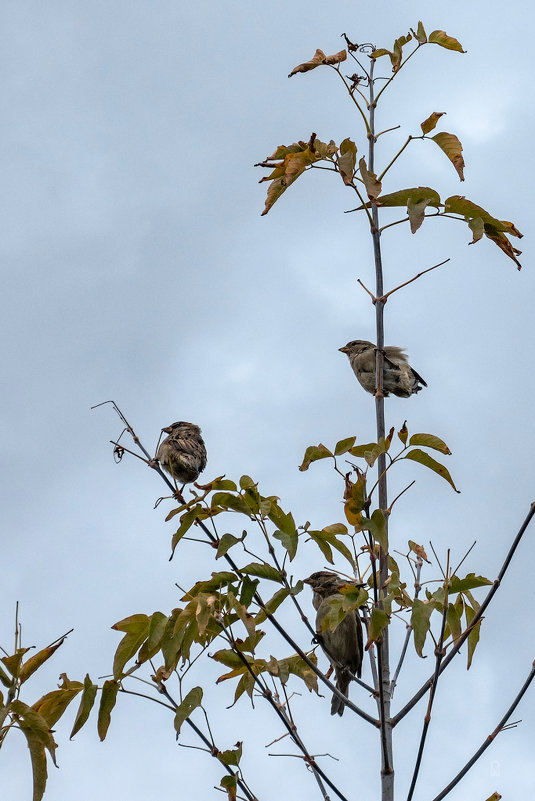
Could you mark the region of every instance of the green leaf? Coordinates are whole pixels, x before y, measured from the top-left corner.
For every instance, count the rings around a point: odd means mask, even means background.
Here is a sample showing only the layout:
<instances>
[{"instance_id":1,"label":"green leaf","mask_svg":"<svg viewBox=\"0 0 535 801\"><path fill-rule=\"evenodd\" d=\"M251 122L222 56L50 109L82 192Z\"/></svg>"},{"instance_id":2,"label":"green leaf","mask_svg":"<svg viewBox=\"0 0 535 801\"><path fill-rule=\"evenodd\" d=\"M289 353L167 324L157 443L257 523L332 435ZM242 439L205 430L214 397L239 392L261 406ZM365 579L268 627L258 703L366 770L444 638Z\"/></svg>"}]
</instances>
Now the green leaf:
<instances>
[{"instance_id":1,"label":"green leaf","mask_svg":"<svg viewBox=\"0 0 535 801\"><path fill-rule=\"evenodd\" d=\"M140 613L129 616L112 625L111 629L131 634L140 634L148 631L149 621L149 617L145 614Z\"/></svg>"},{"instance_id":2,"label":"green leaf","mask_svg":"<svg viewBox=\"0 0 535 801\"><path fill-rule=\"evenodd\" d=\"M423 134L425 135L435 128L439 119L446 113L444 112L434 112L427 118L421 124L421 129Z\"/></svg>"},{"instance_id":3,"label":"green leaf","mask_svg":"<svg viewBox=\"0 0 535 801\"><path fill-rule=\"evenodd\" d=\"M224 788L227 793L227 797L228 801L236 801L237 797L237 778L234 774L233 776L227 774L222 777L220 782L220 786Z\"/></svg>"},{"instance_id":4,"label":"green leaf","mask_svg":"<svg viewBox=\"0 0 535 801\"><path fill-rule=\"evenodd\" d=\"M452 37L447 35L445 31L439 30L435 30L429 35L428 40L429 43L435 43L442 47L447 49L463 53L467 52L462 47L458 40Z\"/></svg>"},{"instance_id":5,"label":"green leaf","mask_svg":"<svg viewBox=\"0 0 535 801\"><path fill-rule=\"evenodd\" d=\"M430 137L442 150L452 163L459 176L460 180L464 182L464 170L465 164L462 155L462 145L458 137L453 134L445 132L441 132L431 137Z\"/></svg>"},{"instance_id":6,"label":"green leaf","mask_svg":"<svg viewBox=\"0 0 535 801\"><path fill-rule=\"evenodd\" d=\"M372 514L371 519L362 518L360 522L360 527L365 530L369 530L375 542L377 542L384 551L388 552L388 539L386 521L383 511L377 508Z\"/></svg>"},{"instance_id":7,"label":"green leaf","mask_svg":"<svg viewBox=\"0 0 535 801\"><path fill-rule=\"evenodd\" d=\"M281 588L273 595L271 599L264 603L265 610L261 609L257 614L255 619L256 625L258 625L267 619L266 609L272 615L288 596L291 592L286 588Z\"/></svg>"},{"instance_id":8,"label":"green leaf","mask_svg":"<svg viewBox=\"0 0 535 801\"><path fill-rule=\"evenodd\" d=\"M485 231L485 227L484 222L482 218L478 217L479 218L473 218L468 220L468 225L473 234L473 238L470 244L474 244L478 241L483 237Z\"/></svg>"},{"instance_id":9,"label":"green leaf","mask_svg":"<svg viewBox=\"0 0 535 801\"><path fill-rule=\"evenodd\" d=\"M473 656L480 636L481 618L472 629L469 634L467 640L468 644L467 659L467 671L471 667ZM468 604L465 604L465 616L467 625L469 627L475 615L475 610L471 608Z\"/></svg>"},{"instance_id":10,"label":"green leaf","mask_svg":"<svg viewBox=\"0 0 535 801\"><path fill-rule=\"evenodd\" d=\"M186 512L181 518L180 526L174 534L172 538L171 547L171 559L174 554L174 552L179 542L202 512L200 505L197 505Z\"/></svg>"},{"instance_id":11,"label":"green leaf","mask_svg":"<svg viewBox=\"0 0 535 801\"><path fill-rule=\"evenodd\" d=\"M10 712L15 715L19 726L26 738L31 757L33 778L33 801L40 801L45 790L47 775L45 748L49 751L52 761L56 765L55 753L56 747L49 725L42 715L18 699L14 699L9 706Z\"/></svg>"},{"instance_id":12,"label":"green leaf","mask_svg":"<svg viewBox=\"0 0 535 801\"><path fill-rule=\"evenodd\" d=\"M232 493L217 492L212 497L212 508L216 507L220 507L225 510L231 510L245 515L249 517L251 516L251 508L248 504L243 496L231 494Z\"/></svg>"},{"instance_id":13,"label":"green leaf","mask_svg":"<svg viewBox=\"0 0 535 801\"><path fill-rule=\"evenodd\" d=\"M242 490L251 488L255 488L257 485L251 477L247 475L242 475L239 481L239 485Z\"/></svg>"},{"instance_id":14,"label":"green leaf","mask_svg":"<svg viewBox=\"0 0 535 801\"><path fill-rule=\"evenodd\" d=\"M249 638L254 637L256 622L252 614L250 614L245 606L239 603L232 592L229 591L228 596L231 606L234 610L245 627Z\"/></svg>"},{"instance_id":15,"label":"green leaf","mask_svg":"<svg viewBox=\"0 0 535 801\"><path fill-rule=\"evenodd\" d=\"M448 470L426 453L419 449L415 449L409 452L402 458L413 460L427 467L435 472L446 480L451 485L455 492L459 493L455 486Z\"/></svg>"},{"instance_id":16,"label":"green leaf","mask_svg":"<svg viewBox=\"0 0 535 801\"><path fill-rule=\"evenodd\" d=\"M239 742L236 744L236 748L223 751L218 753L218 758L223 764L228 765L234 765L238 766L240 762L242 754L242 744L243 743Z\"/></svg>"},{"instance_id":17,"label":"green leaf","mask_svg":"<svg viewBox=\"0 0 535 801\"><path fill-rule=\"evenodd\" d=\"M384 610L374 606L371 612L368 636L368 644L378 641L382 634L383 629L388 625L389 621L388 615Z\"/></svg>"},{"instance_id":18,"label":"green leaf","mask_svg":"<svg viewBox=\"0 0 535 801\"><path fill-rule=\"evenodd\" d=\"M351 455L364 458L368 465L372 468L380 454L388 452L391 442L388 437L386 438L381 438L378 443L370 443L363 445L353 447L348 450Z\"/></svg>"},{"instance_id":19,"label":"green leaf","mask_svg":"<svg viewBox=\"0 0 535 801\"><path fill-rule=\"evenodd\" d=\"M493 216L484 209L465 197L456 195L457 196L451 196L445 200L444 209L446 213L458 214L468 219L476 219L481 218L485 224L489 224L499 231L518 238L523 238L521 232L516 228L512 222L501 220Z\"/></svg>"},{"instance_id":20,"label":"green leaf","mask_svg":"<svg viewBox=\"0 0 535 801\"><path fill-rule=\"evenodd\" d=\"M456 576L453 576L449 584L449 593L465 592L478 587L491 585L494 582L482 576L477 576L473 573L469 573L465 578L461 579Z\"/></svg>"},{"instance_id":21,"label":"green leaf","mask_svg":"<svg viewBox=\"0 0 535 801\"><path fill-rule=\"evenodd\" d=\"M317 533L324 538L322 539L326 542L333 548L343 555L353 568L354 566L354 559L352 554L348 547L341 541L337 538L334 532L332 532L332 526L329 526ZM338 526L342 526L344 524L338 524ZM347 527L343 526L344 530Z\"/></svg>"},{"instance_id":22,"label":"green leaf","mask_svg":"<svg viewBox=\"0 0 535 801\"><path fill-rule=\"evenodd\" d=\"M453 640L457 640L460 636L462 631L461 620L461 616L458 608L456 604L449 603L448 607L446 620L450 630Z\"/></svg>"},{"instance_id":23,"label":"green leaf","mask_svg":"<svg viewBox=\"0 0 535 801\"><path fill-rule=\"evenodd\" d=\"M341 440L335 445L334 455L337 456L341 455L349 451L356 441L356 437L352 436Z\"/></svg>"},{"instance_id":24,"label":"green leaf","mask_svg":"<svg viewBox=\"0 0 535 801\"><path fill-rule=\"evenodd\" d=\"M241 604L248 608L251 602L254 597L259 582L257 579L251 580L247 575L243 579L239 599Z\"/></svg>"},{"instance_id":25,"label":"green leaf","mask_svg":"<svg viewBox=\"0 0 535 801\"><path fill-rule=\"evenodd\" d=\"M339 171L345 185L352 186L356 163L356 158L357 148L354 142L348 138L347 138L340 143L340 154L337 158L337 163Z\"/></svg>"},{"instance_id":26,"label":"green leaf","mask_svg":"<svg viewBox=\"0 0 535 801\"><path fill-rule=\"evenodd\" d=\"M101 741L105 739L111 720L111 713L116 703L117 695L119 688L119 682L114 680L106 680L103 685L98 715L97 728L98 734Z\"/></svg>"},{"instance_id":27,"label":"green leaf","mask_svg":"<svg viewBox=\"0 0 535 801\"><path fill-rule=\"evenodd\" d=\"M291 562L296 554L298 543L298 533L296 529L292 533L288 534L280 530L278 530L273 533L273 537L279 540L288 553Z\"/></svg>"},{"instance_id":28,"label":"green leaf","mask_svg":"<svg viewBox=\"0 0 535 801\"><path fill-rule=\"evenodd\" d=\"M280 583L283 583L283 578L280 572L271 566L265 563L259 563L253 562L241 568L241 572L247 575L251 575L266 579Z\"/></svg>"},{"instance_id":29,"label":"green leaf","mask_svg":"<svg viewBox=\"0 0 535 801\"><path fill-rule=\"evenodd\" d=\"M323 527L322 531L332 534L348 534L348 529L346 525L342 523L336 523Z\"/></svg>"},{"instance_id":30,"label":"green leaf","mask_svg":"<svg viewBox=\"0 0 535 801\"><path fill-rule=\"evenodd\" d=\"M119 679L123 674L123 669L126 664L137 652L148 636L149 630L149 620L147 616L143 616L147 619L144 626L135 632L127 633L120 642L115 652L113 664L113 673L114 679ZM116 629L116 626L111 627Z\"/></svg>"},{"instance_id":31,"label":"green leaf","mask_svg":"<svg viewBox=\"0 0 535 801\"><path fill-rule=\"evenodd\" d=\"M363 180L369 199L375 202L381 192L382 186L381 182L377 178L376 174L368 170L365 159L361 158L359 162L359 168L362 180Z\"/></svg>"},{"instance_id":32,"label":"green leaf","mask_svg":"<svg viewBox=\"0 0 535 801\"><path fill-rule=\"evenodd\" d=\"M303 471L307 470L311 463L318 460L330 457L334 455L321 443L317 446L310 446L306 449L302 464L300 465L299 470Z\"/></svg>"},{"instance_id":33,"label":"green leaf","mask_svg":"<svg viewBox=\"0 0 535 801\"><path fill-rule=\"evenodd\" d=\"M433 606L429 603L425 603L419 599L414 599L411 616L411 623L414 633L414 642L416 650L419 656L423 657L423 649L427 633L430 628L430 616L433 610Z\"/></svg>"},{"instance_id":34,"label":"green leaf","mask_svg":"<svg viewBox=\"0 0 535 801\"><path fill-rule=\"evenodd\" d=\"M45 748L39 733L32 728L22 724L21 729L25 737L30 754L32 767L33 789L32 801L41 801L45 792L47 777L48 777L46 759Z\"/></svg>"},{"instance_id":35,"label":"green leaf","mask_svg":"<svg viewBox=\"0 0 535 801\"><path fill-rule=\"evenodd\" d=\"M237 491L237 486L235 482L228 479L221 478L214 480L211 484L211 489L215 491L217 490L226 491Z\"/></svg>"},{"instance_id":36,"label":"green leaf","mask_svg":"<svg viewBox=\"0 0 535 801\"><path fill-rule=\"evenodd\" d=\"M228 571L220 571L218 572L212 572L211 578L205 581L198 581L184 596L182 600L190 600L203 593L211 593L220 590L222 587L232 585L238 582L238 578L235 573Z\"/></svg>"},{"instance_id":37,"label":"green leaf","mask_svg":"<svg viewBox=\"0 0 535 801\"><path fill-rule=\"evenodd\" d=\"M411 436L409 442L411 446L419 445L437 450L447 455L451 455L451 452L447 445L439 438L432 434L418 433Z\"/></svg>"},{"instance_id":38,"label":"green leaf","mask_svg":"<svg viewBox=\"0 0 535 801\"><path fill-rule=\"evenodd\" d=\"M423 44L427 42L427 36L423 24L419 20L416 32L412 29L411 30L413 37L417 40L419 44Z\"/></svg>"},{"instance_id":39,"label":"green leaf","mask_svg":"<svg viewBox=\"0 0 535 801\"><path fill-rule=\"evenodd\" d=\"M376 206L387 207L396 207L401 206L406 207L409 199L414 203L418 203L421 200L428 199L428 205L438 208L441 203L440 196L434 189L427 187L414 187L396 191L392 193L380 196L376 202ZM354 210L360 210L364 208L363 204ZM370 203L366 203L366 207L370 208Z\"/></svg>"},{"instance_id":40,"label":"green leaf","mask_svg":"<svg viewBox=\"0 0 535 801\"><path fill-rule=\"evenodd\" d=\"M334 564L332 550L327 540L326 532L309 530L308 529L307 533L313 541L317 544L321 551L324 557L329 564Z\"/></svg>"},{"instance_id":41,"label":"green leaf","mask_svg":"<svg viewBox=\"0 0 535 801\"><path fill-rule=\"evenodd\" d=\"M84 687L81 698L79 707L76 716L70 737L71 740L75 735L83 726L87 720L94 704L98 688L97 685L93 684L88 674L87 673L84 682Z\"/></svg>"},{"instance_id":42,"label":"green leaf","mask_svg":"<svg viewBox=\"0 0 535 801\"><path fill-rule=\"evenodd\" d=\"M174 720L174 728L178 735L180 732L181 727L184 722L198 706L202 703L203 691L201 687L195 687L188 693L176 710Z\"/></svg>"},{"instance_id":43,"label":"green leaf","mask_svg":"<svg viewBox=\"0 0 535 801\"><path fill-rule=\"evenodd\" d=\"M233 546L242 540L229 533L222 534L223 535L218 543L216 558L217 559L226 554Z\"/></svg>"}]
</instances>

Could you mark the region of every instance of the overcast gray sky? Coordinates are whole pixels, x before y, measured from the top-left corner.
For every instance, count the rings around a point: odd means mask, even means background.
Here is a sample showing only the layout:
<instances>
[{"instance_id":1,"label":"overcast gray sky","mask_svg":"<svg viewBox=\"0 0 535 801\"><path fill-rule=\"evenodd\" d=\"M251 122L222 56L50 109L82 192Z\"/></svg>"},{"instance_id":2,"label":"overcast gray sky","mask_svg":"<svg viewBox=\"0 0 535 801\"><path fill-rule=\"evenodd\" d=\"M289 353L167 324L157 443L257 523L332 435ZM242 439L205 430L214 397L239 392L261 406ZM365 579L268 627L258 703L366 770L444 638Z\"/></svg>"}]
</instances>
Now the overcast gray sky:
<instances>
[{"instance_id":1,"label":"overcast gray sky","mask_svg":"<svg viewBox=\"0 0 535 801\"><path fill-rule=\"evenodd\" d=\"M427 30L444 29L463 43L466 55L425 47L394 84L380 112L378 128L403 127L381 138L377 157L384 165L431 111L447 111L441 129L457 133L465 148L465 184L432 142L415 142L388 175L384 191L419 185L434 186L442 195L463 194L524 231L522 273L488 239L468 248L468 229L447 220L428 221L414 238L400 225L383 237L387 289L449 256L451 262L394 296L386 307L386 342L403 346L430 387L409 400L387 401L387 424L440 435L454 452L446 462L462 494L417 466L401 466L391 492L415 477L418 484L398 503L390 537L403 552L408 538L452 552L456 563L475 538L478 542L464 566L493 578L534 497L532 411L533 286L531 223L533 105L532 4L392 2L232 3L123 0L82 2L4 0L0 7L3 309L4 368L2 606L0 644L11 647L15 602L19 600L25 645L45 645L72 627L76 630L21 697L31 703L65 671L73 680L108 675L118 638L110 624L134 612L168 611L179 602L177 588L219 567L201 546L190 544L169 564L171 524L162 522L169 507L152 508L162 489L155 476L132 458L115 466L108 443L122 429L110 406L90 411L92 405L113 397L152 450L161 427L179 418L200 423L210 456L204 477L251 475L302 522L319 527L342 519L338 484L324 464L297 472L306 446L355 434L362 443L374 438L374 401L359 388L339 347L354 338L374 339L374 310L355 279L372 285L372 254L363 216L342 214L356 203L339 178L316 170L293 185L267 216L261 218L266 188L253 164L296 139L354 139L364 148L359 119L328 68L287 79L287 73L319 48L330 54L342 48L340 34L386 47L422 19ZM441 681L418 798L433 798L495 725L527 674L533 657L532 592L525 571L535 555L531 530L484 621L482 640L468 675L463 654ZM208 798L222 771L203 753L177 748L168 712L137 699L120 698L106 743L99 744L93 721L69 744L74 708L57 728L59 770L51 769L47 801L103 799ZM266 751L289 751L287 743L264 747L283 732L259 700L254 714L244 698L228 713L233 687L212 688L214 735L223 748L256 732L244 758L245 772L259 798L313 798L314 781L296 760L266 757ZM342 758L324 763L352 798L377 796L378 743L366 724L350 715L331 722L326 703L303 696L295 702L312 751ZM515 715L523 724L502 735L451 798L487 798L495 789L510 797L534 794L535 695L531 692ZM0 797L15 801L31 797L29 757L23 739L13 732L0 755ZM399 796L403 797L424 710L423 705L395 731ZM395 710L431 671L431 650L426 661L413 658L396 693ZM311 548L295 562L295 575L305 576L325 563ZM273 653L287 654L282 643L273 640ZM219 671L207 666L209 686Z\"/></svg>"}]
</instances>

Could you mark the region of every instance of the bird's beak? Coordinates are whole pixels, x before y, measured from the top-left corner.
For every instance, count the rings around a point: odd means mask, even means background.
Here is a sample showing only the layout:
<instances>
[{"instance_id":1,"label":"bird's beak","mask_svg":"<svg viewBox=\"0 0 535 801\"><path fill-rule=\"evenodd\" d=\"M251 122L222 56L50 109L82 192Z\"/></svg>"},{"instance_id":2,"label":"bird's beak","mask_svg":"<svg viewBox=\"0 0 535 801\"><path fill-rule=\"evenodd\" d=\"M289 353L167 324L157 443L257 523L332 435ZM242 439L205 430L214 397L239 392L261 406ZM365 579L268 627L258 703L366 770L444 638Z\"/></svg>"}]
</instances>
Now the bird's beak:
<instances>
[{"instance_id":1,"label":"bird's beak","mask_svg":"<svg viewBox=\"0 0 535 801\"><path fill-rule=\"evenodd\" d=\"M303 579L303 583L306 584L308 584L310 587L312 584L312 582L310 578L306 578L308 579Z\"/></svg>"},{"instance_id":2,"label":"bird's beak","mask_svg":"<svg viewBox=\"0 0 535 801\"><path fill-rule=\"evenodd\" d=\"M343 353L347 354L349 352L349 348L348 350L347 346L345 346L338 349L338 350Z\"/></svg>"},{"instance_id":3,"label":"bird's beak","mask_svg":"<svg viewBox=\"0 0 535 801\"><path fill-rule=\"evenodd\" d=\"M161 428L162 432L170 434L172 430L173 429L169 426L170 427Z\"/></svg>"}]
</instances>

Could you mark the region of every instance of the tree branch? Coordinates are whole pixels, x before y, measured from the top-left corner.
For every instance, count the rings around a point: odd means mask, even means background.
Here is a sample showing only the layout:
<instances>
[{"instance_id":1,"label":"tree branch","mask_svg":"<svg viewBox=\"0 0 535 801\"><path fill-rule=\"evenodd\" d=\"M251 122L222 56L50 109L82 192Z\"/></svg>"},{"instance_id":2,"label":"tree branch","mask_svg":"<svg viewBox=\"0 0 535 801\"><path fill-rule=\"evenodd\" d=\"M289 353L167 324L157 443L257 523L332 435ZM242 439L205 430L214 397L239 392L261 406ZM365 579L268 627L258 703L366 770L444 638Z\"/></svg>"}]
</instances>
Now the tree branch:
<instances>
[{"instance_id":1,"label":"tree branch","mask_svg":"<svg viewBox=\"0 0 535 801\"><path fill-rule=\"evenodd\" d=\"M488 735L484 742L462 769L455 777L432 801L442 801L459 782L491 744L499 733L504 730L505 725L512 714L528 688L535 675L535 661L525 682L513 702L492 733Z\"/></svg>"},{"instance_id":2,"label":"tree branch","mask_svg":"<svg viewBox=\"0 0 535 801\"><path fill-rule=\"evenodd\" d=\"M499 587L516 550L529 524L535 513L535 502L532 502L529 511L516 536L510 548L497 578L494 582L487 595L475 615L470 624L453 646L449 653L442 662L440 672L444 671L458 652L470 633L480 620ZM434 676L432 676L425 683L402 709L392 718L392 726L396 726L425 694L432 684Z\"/></svg>"}]
</instances>

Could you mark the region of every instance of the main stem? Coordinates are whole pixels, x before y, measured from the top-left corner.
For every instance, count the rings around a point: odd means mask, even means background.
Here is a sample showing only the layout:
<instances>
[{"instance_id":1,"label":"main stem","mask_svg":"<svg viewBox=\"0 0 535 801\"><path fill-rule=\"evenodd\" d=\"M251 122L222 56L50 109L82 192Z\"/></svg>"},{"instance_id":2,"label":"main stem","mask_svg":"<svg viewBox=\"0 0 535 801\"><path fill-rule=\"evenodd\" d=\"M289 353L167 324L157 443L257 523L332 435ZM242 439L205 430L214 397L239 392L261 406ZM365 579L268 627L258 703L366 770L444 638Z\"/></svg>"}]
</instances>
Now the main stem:
<instances>
[{"instance_id":1,"label":"main stem","mask_svg":"<svg viewBox=\"0 0 535 801\"><path fill-rule=\"evenodd\" d=\"M380 709L382 746L381 750L382 760L381 783L382 801L394 801L394 777L392 739L392 727L390 721L390 701L391 697L388 626L382 632L382 642L378 652L379 659ZM376 327L376 393L375 397L377 441L385 437L384 397L382 387L384 338L384 304L383 273L378 211L377 207L372 201L371 210L373 224L371 230L373 244L376 281L375 295ZM374 172L375 138L375 113L376 105L373 80L374 60L371 59L369 90L370 101L369 110L369 151L368 168L370 172ZM381 453L378 460L378 485L379 507L385 514L388 507L387 496L386 455ZM380 586L379 605L382 606L382 597L388 576L388 554L381 547L379 557L379 572Z\"/></svg>"}]
</instances>

